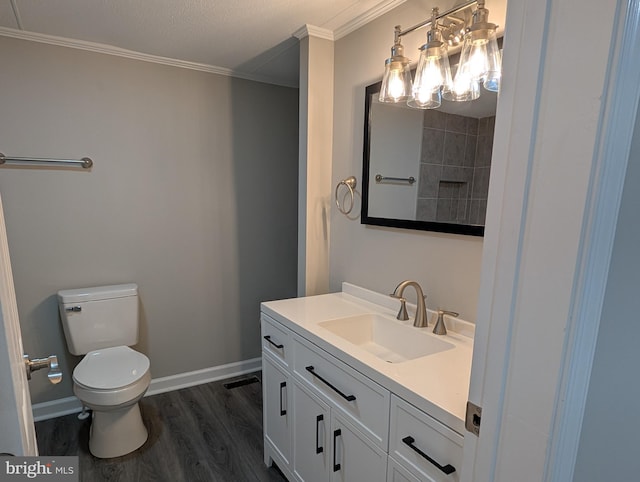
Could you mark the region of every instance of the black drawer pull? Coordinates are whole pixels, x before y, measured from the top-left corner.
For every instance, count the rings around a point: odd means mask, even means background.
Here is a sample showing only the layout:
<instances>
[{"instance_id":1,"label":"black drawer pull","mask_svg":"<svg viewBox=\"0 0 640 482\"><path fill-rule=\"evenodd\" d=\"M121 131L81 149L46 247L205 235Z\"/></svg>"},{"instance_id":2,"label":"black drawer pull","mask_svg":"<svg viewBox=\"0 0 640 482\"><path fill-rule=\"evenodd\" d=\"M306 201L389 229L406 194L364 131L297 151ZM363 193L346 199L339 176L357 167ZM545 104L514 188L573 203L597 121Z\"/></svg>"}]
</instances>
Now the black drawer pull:
<instances>
[{"instance_id":1,"label":"black drawer pull","mask_svg":"<svg viewBox=\"0 0 640 482\"><path fill-rule=\"evenodd\" d=\"M402 441L420 455L436 467L441 471L448 475L456 471L455 467L449 464L442 466L439 464L437 462L414 445L415 440L412 436L408 436L404 438L403 437Z\"/></svg>"},{"instance_id":2,"label":"black drawer pull","mask_svg":"<svg viewBox=\"0 0 640 482\"><path fill-rule=\"evenodd\" d=\"M282 416L286 415L287 412L286 409L283 409L283 395L282 397L283 390L286 386L286 382L281 382L280 385L280 416Z\"/></svg>"},{"instance_id":3,"label":"black drawer pull","mask_svg":"<svg viewBox=\"0 0 640 482\"><path fill-rule=\"evenodd\" d=\"M341 396L341 397L350 402L356 400L356 397L353 395L347 395L345 394L325 379L315 372L313 366L306 366L305 369Z\"/></svg>"},{"instance_id":4,"label":"black drawer pull","mask_svg":"<svg viewBox=\"0 0 640 482\"><path fill-rule=\"evenodd\" d=\"M319 437L319 425L321 421L323 421L324 418L322 414L321 414L316 417L316 454L319 454L323 452L323 448L320 444Z\"/></svg>"},{"instance_id":5,"label":"black drawer pull","mask_svg":"<svg viewBox=\"0 0 640 482\"><path fill-rule=\"evenodd\" d=\"M266 341L273 345L274 347L278 349L282 349L284 346L284 345L273 342L270 335L267 335L263 337Z\"/></svg>"},{"instance_id":6,"label":"black drawer pull","mask_svg":"<svg viewBox=\"0 0 640 482\"><path fill-rule=\"evenodd\" d=\"M338 429L334 431L333 438L333 443L334 447L333 452L333 472L337 472L341 469L341 465L340 463L336 463L337 447L337 437L342 435L341 434L341 429Z\"/></svg>"}]
</instances>

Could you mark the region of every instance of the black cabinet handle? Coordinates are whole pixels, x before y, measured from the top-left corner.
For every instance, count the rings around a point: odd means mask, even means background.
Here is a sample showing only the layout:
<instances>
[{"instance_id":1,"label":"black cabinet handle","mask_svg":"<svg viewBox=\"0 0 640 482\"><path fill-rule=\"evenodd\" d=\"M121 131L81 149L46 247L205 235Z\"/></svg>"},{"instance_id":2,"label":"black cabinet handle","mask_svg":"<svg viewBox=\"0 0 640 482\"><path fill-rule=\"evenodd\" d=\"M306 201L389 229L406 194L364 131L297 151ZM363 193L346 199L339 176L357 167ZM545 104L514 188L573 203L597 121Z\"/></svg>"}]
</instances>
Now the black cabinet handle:
<instances>
[{"instance_id":1,"label":"black cabinet handle","mask_svg":"<svg viewBox=\"0 0 640 482\"><path fill-rule=\"evenodd\" d=\"M402 441L420 455L436 467L441 471L448 475L456 471L455 467L449 464L443 466L438 463L433 459L414 445L415 440L412 436L408 436L404 438L403 437Z\"/></svg>"},{"instance_id":2,"label":"black cabinet handle","mask_svg":"<svg viewBox=\"0 0 640 482\"><path fill-rule=\"evenodd\" d=\"M316 417L316 454L319 454L323 452L323 448L320 444L319 437L319 425L321 421L323 421L324 418L322 414L321 414Z\"/></svg>"},{"instance_id":3,"label":"black cabinet handle","mask_svg":"<svg viewBox=\"0 0 640 482\"><path fill-rule=\"evenodd\" d=\"M283 409L283 394L282 396L283 390L286 386L286 382L281 382L280 385L280 415L283 416L287 414L286 409Z\"/></svg>"},{"instance_id":4,"label":"black cabinet handle","mask_svg":"<svg viewBox=\"0 0 640 482\"><path fill-rule=\"evenodd\" d=\"M313 366L308 366L304 368L325 384L330 388L340 395L341 397L350 402L356 400L356 397L353 395L347 395L345 394L325 379L315 372Z\"/></svg>"},{"instance_id":5,"label":"black cabinet handle","mask_svg":"<svg viewBox=\"0 0 640 482\"><path fill-rule=\"evenodd\" d=\"M267 335L263 337L264 339L276 348L280 349L284 347L284 345L273 342L270 335Z\"/></svg>"},{"instance_id":6,"label":"black cabinet handle","mask_svg":"<svg viewBox=\"0 0 640 482\"><path fill-rule=\"evenodd\" d=\"M341 429L338 429L334 431L333 436L333 472L338 472L341 468L341 464L337 463L336 464L337 446L337 437L342 435L341 434Z\"/></svg>"}]
</instances>

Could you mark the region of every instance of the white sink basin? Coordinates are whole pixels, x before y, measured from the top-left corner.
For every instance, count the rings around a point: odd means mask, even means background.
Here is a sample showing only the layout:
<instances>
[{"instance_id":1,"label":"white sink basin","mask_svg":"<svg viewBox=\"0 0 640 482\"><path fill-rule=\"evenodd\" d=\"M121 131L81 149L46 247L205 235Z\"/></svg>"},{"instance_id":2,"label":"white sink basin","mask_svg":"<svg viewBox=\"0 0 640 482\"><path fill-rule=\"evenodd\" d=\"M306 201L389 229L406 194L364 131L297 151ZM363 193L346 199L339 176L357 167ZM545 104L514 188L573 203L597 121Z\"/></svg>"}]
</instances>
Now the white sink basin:
<instances>
[{"instance_id":1,"label":"white sink basin","mask_svg":"<svg viewBox=\"0 0 640 482\"><path fill-rule=\"evenodd\" d=\"M374 314L366 314L331 320L319 323L319 325L345 340L390 363L398 363L430 355L454 348L454 345L432 334L429 328L417 328Z\"/></svg>"}]
</instances>

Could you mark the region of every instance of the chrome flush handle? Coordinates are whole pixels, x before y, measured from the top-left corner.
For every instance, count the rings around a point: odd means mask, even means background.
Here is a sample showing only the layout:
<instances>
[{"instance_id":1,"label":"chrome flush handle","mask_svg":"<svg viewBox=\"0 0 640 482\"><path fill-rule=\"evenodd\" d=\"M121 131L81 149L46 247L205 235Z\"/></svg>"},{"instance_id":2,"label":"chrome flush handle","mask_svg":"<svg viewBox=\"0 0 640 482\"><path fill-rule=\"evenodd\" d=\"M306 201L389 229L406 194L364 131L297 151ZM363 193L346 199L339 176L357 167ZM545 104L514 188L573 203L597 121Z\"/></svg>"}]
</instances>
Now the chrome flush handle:
<instances>
[{"instance_id":1,"label":"chrome flush handle","mask_svg":"<svg viewBox=\"0 0 640 482\"><path fill-rule=\"evenodd\" d=\"M30 359L29 355L25 354L23 357L25 363L25 367L28 380L31 380L31 373L44 368L49 368L48 377L49 381L53 384L58 384L62 379L62 373L59 367L57 356L53 355L46 358L39 358Z\"/></svg>"}]
</instances>

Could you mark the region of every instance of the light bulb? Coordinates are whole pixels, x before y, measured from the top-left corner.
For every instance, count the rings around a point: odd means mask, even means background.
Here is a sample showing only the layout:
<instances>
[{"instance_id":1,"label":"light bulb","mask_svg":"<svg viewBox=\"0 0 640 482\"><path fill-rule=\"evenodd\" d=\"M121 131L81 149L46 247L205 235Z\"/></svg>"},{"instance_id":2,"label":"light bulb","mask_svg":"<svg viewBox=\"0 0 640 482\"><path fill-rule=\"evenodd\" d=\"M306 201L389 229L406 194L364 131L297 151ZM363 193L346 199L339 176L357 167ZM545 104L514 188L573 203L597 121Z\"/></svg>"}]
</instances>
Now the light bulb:
<instances>
[{"instance_id":1,"label":"light bulb","mask_svg":"<svg viewBox=\"0 0 640 482\"><path fill-rule=\"evenodd\" d=\"M488 68L488 63L486 49L486 41L481 40L473 42L468 62L469 62L469 72L472 78L479 81L484 79L486 76Z\"/></svg>"},{"instance_id":2,"label":"light bulb","mask_svg":"<svg viewBox=\"0 0 640 482\"><path fill-rule=\"evenodd\" d=\"M399 101L404 94L404 84L401 75L401 71L397 69L390 71L388 92L390 97L394 99L394 101Z\"/></svg>"}]
</instances>

